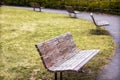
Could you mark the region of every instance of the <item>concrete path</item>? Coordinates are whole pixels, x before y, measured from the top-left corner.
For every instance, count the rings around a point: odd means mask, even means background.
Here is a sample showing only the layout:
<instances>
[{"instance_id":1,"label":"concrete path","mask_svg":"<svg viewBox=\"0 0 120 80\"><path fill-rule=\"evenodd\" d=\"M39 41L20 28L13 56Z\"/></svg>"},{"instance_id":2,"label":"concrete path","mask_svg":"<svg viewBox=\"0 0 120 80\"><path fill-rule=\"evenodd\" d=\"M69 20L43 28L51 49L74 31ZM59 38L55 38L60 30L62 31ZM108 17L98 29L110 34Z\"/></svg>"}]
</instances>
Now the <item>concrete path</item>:
<instances>
[{"instance_id":1,"label":"concrete path","mask_svg":"<svg viewBox=\"0 0 120 80\"><path fill-rule=\"evenodd\" d=\"M103 14L94 14L95 18L101 20L105 20L109 22L110 24L110 26L106 26L105 29L109 31L113 38L116 46L117 46L115 53L115 54L112 58L110 63L104 68L98 76L96 80L120 80L120 16L111 15ZM51 12L64 14L68 15L69 14L65 11L67 10L63 10L49 9L42 9L42 12ZM91 19L89 14L91 13L83 12L79 12L81 13L76 16L79 18L83 18L88 20L92 20ZM20 8L32 10L32 8L28 7L14 7L16 8ZM10 6L13 7L15 6Z\"/></svg>"}]
</instances>

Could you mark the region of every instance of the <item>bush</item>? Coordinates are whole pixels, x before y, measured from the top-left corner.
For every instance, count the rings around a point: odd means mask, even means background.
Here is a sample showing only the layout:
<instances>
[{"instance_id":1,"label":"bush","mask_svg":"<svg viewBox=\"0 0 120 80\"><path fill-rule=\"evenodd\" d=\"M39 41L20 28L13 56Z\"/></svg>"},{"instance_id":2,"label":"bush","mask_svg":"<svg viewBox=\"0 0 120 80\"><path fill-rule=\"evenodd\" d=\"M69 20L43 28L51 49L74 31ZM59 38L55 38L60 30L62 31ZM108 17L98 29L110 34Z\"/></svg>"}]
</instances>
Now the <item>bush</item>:
<instances>
[{"instance_id":1,"label":"bush","mask_svg":"<svg viewBox=\"0 0 120 80\"><path fill-rule=\"evenodd\" d=\"M41 6L43 6L49 8L65 9L65 5L69 5L72 6L77 9L83 11L83 10L86 11L95 11L97 10L103 12L111 12L115 13L120 14L120 4L119 6L120 2L120 1L116 0L111 1L105 0L97 1L99 0L4 0L4 3L8 5L23 6L30 6L29 3L32 2L37 2L41 4Z\"/></svg>"}]
</instances>

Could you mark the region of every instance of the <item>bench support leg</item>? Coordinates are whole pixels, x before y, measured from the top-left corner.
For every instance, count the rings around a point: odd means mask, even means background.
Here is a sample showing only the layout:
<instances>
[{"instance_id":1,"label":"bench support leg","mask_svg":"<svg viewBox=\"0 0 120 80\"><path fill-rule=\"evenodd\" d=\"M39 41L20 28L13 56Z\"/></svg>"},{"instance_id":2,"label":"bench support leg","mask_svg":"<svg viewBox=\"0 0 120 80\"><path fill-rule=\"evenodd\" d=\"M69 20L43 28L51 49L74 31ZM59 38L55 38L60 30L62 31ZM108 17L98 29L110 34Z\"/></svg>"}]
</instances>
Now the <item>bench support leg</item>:
<instances>
[{"instance_id":1,"label":"bench support leg","mask_svg":"<svg viewBox=\"0 0 120 80\"><path fill-rule=\"evenodd\" d=\"M85 73L84 69L83 71L83 66L79 71L81 73Z\"/></svg>"},{"instance_id":2,"label":"bench support leg","mask_svg":"<svg viewBox=\"0 0 120 80\"><path fill-rule=\"evenodd\" d=\"M70 18L71 17L71 13L69 13Z\"/></svg>"},{"instance_id":3,"label":"bench support leg","mask_svg":"<svg viewBox=\"0 0 120 80\"><path fill-rule=\"evenodd\" d=\"M76 18L76 13L74 13L74 17Z\"/></svg>"},{"instance_id":4,"label":"bench support leg","mask_svg":"<svg viewBox=\"0 0 120 80\"><path fill-rule=\"evenodd\" d=\"M85 71L83 69L79 72L84 73L85 73Z\"/></svg>"},{"instance_id":5,"label":"bench support leg","mask_svg":"<svg viewBox=\"0 0 120 80\"><path fill-rule=\"evenodd\" d=\"M41 11L41 6L39 9L40 13Z\"/></svg>"},{"instance_id":6,"label":"bench support leg","mask_svg":"<svg viewBox=\"0 0 120 80\"><path fill-rule=\"evenodd\" d=\"M35 7L33 7L34 12L35 11Z\"/></svg>"},{"instance_id":7,"label":"bench support leg","mask_svg":"<svg viewBox=\"0 0 120 80\"><path fill-rule=\"evenodd\" d=\"M60 72L60 80L62 80L62 72Z\"/></svg>"},{"instance_id":8,"label":"bench support leg","mask_svg":"<svg viewBox=\"0 0 120 80\"><path fill-rule=\"evenodd\" d=\"M54 77L55 75L54 80L57 80L57 72L55 72L54 75Z\"/></svg>"},{"instance_id":9,"label":"bench support leg","mask_svg":"<svg viewBox=\"0 0 120 80\"><path fill-rule=\"evenodd\" d=\"M54 80L57 80L57 72L55 72L54 75ZM60 78L58 79L62 80L62 72L60 72L60 77L59 75Z\"/></svg>"}]
</instances>

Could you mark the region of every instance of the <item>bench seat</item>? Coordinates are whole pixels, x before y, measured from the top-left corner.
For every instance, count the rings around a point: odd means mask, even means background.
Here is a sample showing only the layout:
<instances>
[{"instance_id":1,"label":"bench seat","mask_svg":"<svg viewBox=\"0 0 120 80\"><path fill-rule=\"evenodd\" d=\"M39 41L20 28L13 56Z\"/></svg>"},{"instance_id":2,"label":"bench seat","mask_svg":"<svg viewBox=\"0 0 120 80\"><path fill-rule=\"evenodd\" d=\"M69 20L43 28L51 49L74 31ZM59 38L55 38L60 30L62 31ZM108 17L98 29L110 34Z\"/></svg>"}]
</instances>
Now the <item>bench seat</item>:
<instances>
[{"instance_id":1,"label":"bench seat","mask_svg":"<svg viewBox=\"0 0 120 80\"><path fill-rule=\"evenodd\" d=\"M95 23L99 26L108 26L109 24L109 22L105 21L98 21Z\"/></svg>"},{"instance_id":2,"label":"bench seat","mask_svg":"<svg viewBox=\"0 0 120 80\"><path fill-rule=\"evenodd\" d=\"M57 71L61 71L72 70L79 71L80 69L81 68L93 57L100 51L98 50L76 50L72 53L74 53L74 55L72 55L69 57L65 59L63 59L65 60L60 63L62 64L56 64L49 68L50 71L55 71L53 72Z\"/></svg>"}]
</instances>

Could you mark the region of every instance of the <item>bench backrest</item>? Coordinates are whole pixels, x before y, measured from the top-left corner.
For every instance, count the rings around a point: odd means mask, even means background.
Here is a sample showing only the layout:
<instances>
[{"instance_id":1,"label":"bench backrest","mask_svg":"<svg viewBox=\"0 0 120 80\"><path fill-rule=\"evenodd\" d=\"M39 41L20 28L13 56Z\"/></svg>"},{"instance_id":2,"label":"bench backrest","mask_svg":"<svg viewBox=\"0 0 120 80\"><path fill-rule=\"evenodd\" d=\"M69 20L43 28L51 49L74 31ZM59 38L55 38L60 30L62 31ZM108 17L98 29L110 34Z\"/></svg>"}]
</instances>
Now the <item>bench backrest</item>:
<instances>
[{"instance_id":1,"label":"bench backrest","mask_svg":"<svg viewBox=\"0 0 120 80\"><path fill-rule=\"evenodd\" d=\"M36 2L31 2L30 5L35 8L40 8L40 4Z\"/></svg>"},{"instance_id":2,"label":"bench backrest","mask_svg":"<svg viewBox=\"0 0 120 80\"><path fill-rule=\"evenodd\" d=\"M72 35L69 33L65 33L67 34L64 34L54 38L41 43L36 44L36 46L43 62L45 67L48 69L50 67L56 64L60 64L61 60L62 62L67 56L68 58L68 55L72 54L72 50L73 52L76 47L76 44L75 46L74 42L72 38Z\"/></svg>"},{"instance_id":3,"label":"bench backrest","mask_svg":"<svg viewBox=\"0 0 120 80\"><path fill-rule=\"evenodd\" d=\"M66 10L70 13L75 13L73 7L71 6L66 6Z\"/></svg>"}]
</instances>

